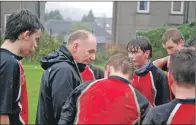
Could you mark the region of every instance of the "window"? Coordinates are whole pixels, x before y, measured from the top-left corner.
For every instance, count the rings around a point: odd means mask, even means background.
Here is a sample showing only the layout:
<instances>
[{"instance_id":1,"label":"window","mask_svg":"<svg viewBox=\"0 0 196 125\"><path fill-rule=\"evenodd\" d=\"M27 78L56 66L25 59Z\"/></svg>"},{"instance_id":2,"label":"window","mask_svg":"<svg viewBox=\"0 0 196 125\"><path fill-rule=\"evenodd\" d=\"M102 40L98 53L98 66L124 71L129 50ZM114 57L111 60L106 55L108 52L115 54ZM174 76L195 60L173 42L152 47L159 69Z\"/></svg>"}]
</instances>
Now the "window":
<instances>
[{"instance_id":1,"label":"window","mask_svg":"<svg viewBox=\"0 0 196 125\"><path fill-rule=\"evenodd\" d=\"M149 13L150 4L149 1L139 1L137 4L137 12L140 13Z\"/></svg>"},{"instance_id":2,"label":"window","mask_svg":"<svg viewBox=\"0 0 196 125\"><path fill-rule=\"evenodd\" d=\"M10 15L11 14L5 14L4 21L4 28L6 28L6 23Z\"/></svg>"},{"instance_id":3,"label":"window","mask_svg":"<svg viewBox=\"0 0 196 125\"><path fill-rule=\"evenodd\" d=\"M183 14L184 2L182 1L175 1L171 2L171 14Z\"/></svg>"}]
</instances>

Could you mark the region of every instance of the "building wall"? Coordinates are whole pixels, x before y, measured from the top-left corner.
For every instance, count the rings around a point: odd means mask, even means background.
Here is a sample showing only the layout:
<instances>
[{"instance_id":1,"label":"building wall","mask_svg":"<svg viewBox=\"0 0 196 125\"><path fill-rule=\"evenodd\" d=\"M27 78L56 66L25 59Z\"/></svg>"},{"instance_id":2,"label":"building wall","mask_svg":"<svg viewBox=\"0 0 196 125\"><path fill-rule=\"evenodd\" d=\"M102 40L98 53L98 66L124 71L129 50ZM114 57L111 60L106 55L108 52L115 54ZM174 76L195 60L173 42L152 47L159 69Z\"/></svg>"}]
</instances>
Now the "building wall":
<instances>
[{"instance_id":1,"label":"building wall","mask_svg":"<svg viewBox=\"0 0 196 125\"><path fill-rule=\"evenodd\" d=\"M196 2L192 1L190 2L189 3L189 17L188 18L189 22L193 22L196 21Z\"/></svg>"},{"instance_id":2,"label":"building wall","mask_svg":"<svg viewBox=\"0 0 196 125\"><path fill-rule=\"evenodd\" d=\"M162 26L166 24L172 25L176 25L183 24L184 18L184 14L171 14L171 1L163 1L159 2L155 1L150 1L150 13L138 13L137 10L137 2L135 1L131 1L127 2L114 2L113 17L113 32L112 30L113 36L113 42L127 43L131 37L135 36L137 30L145 30ZM196 20L196 2L190 2L189 5L189 19L188 17L189 22L194 21Z\"/></svg>"},{"instance_id":3,"label":"building wall","mask_svg":"<svg viewBox=\"0 0 196 125\"><path fill-rule=\"evenodd\" d=\"M21 8L22 9L24 8L30 10L33 14L34 12L37 16L38 14L38 2L36 1L21 1L23 2L19 1L2 1L0 4L1 22L1 27L4 32L5 28L5 14L12 14L10 13L15 12ZM40 18L43 22L44 20L45 6L45 2L41 1L43 2L40 2Z\"/></svg>"}]
</instances>

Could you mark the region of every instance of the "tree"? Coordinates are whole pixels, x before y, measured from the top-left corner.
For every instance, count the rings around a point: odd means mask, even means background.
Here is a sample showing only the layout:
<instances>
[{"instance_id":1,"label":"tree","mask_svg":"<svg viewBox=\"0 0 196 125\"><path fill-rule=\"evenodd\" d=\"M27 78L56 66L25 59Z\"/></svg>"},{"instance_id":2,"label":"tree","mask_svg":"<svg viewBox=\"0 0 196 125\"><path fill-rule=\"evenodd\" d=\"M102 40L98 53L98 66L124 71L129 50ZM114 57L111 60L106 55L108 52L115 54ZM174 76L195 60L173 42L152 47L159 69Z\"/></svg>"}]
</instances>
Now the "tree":
<instances>
[{"instance_id":1,"label":"tree","mask_svg":"<svg viewBox=\"0 0 196 125\"><path fill-rule=\"evenodd\" d=\"M88 25L84 23L77 23L73 26L72 31L72 32L78 30L86 30L90 32L94 31L92 29L92 28Z\"/></svg>"},{"instance_id":2,"label":"tree","mask_svg":"<svg viewBox=\"0 0 196 125\"><path fill-rule=\"evenodd\" d=\"M81 22L85 22L87 17L86 16L85 14L84 14L81 20Z\"/></svg>"},{"instance_id":3,"label":"tree","mask_svg":"<svg viewBox=\"0 0 196 125\"><path fill-rule=\"evenodd\" d=\"M86 15L83 16L81 21L84 22L94 22L95 20L94 15L92 9L91 9L86 17Z\"/></svg>"},{"instance_id":4,"label":"tree","mask_svg":"<svg viewBox=\"0 0 196 125\"><path fill-rule=\"evenodd\" d=\"M46 20L56 19L57 20L64 20L64 19L59 10L53 10L48 13L46 13Z\"/></svg>"}]
</instances>

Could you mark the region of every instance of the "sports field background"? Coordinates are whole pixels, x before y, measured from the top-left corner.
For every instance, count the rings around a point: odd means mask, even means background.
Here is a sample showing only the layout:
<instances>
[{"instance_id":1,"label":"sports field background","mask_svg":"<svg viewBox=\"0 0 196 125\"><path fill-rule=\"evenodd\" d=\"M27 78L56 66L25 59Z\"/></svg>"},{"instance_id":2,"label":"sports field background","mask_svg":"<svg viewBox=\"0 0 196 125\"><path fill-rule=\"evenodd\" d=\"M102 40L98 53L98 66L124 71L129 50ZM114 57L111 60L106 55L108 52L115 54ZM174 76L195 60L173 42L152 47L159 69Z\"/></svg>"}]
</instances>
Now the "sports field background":
<instances>
[{"instance_id":1,"label":"sports field background","mask_svg":"<svg viewBox=\"0 0 196 125\"><path fill-rule=\"evenodd\" d=\"M41 65L24 65L24 67L27 83L28 94L29 104L29 124L35 124L35 120L37 107L39 91L40 87L41 79L43 71L43 69L39 66ZM98 66L102 68L103 68L103 65Z\"/></svg>"},{"instance_id":2,"label":"sports field background","mask_svg":"<svg viewBox=\"0 0 196 125\"><path fill-rule=\"evenodd\" d=\"M40 85L41 81L41 77L43 72L42 68L38 65L24 65L24 67L27 83L28 96L29 102L29 124L35 124L35 120L37 107L38 98Z\"/></svg>"}]
</instances>

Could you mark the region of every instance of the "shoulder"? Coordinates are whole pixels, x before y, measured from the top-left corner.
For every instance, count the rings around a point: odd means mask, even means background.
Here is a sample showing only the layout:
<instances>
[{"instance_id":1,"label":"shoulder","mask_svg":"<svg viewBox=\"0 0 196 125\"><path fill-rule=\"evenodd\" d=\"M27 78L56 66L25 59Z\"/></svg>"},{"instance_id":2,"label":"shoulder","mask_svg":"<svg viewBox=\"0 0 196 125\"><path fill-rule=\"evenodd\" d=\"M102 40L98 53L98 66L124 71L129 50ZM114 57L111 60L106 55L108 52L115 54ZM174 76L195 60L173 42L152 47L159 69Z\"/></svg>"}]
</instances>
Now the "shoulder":
<instances>
[{"instance_id":1,"label":"shoulder","mask_svg":"<svg viewBox=\"0 0 196 125\"><path fill-rule=\"evenodd\" d=\"M147 122L148 121L151 121L152 123L159 124L166 124L169 117L172 111L175 106L175 104L174 104L170 102L171 103L168 103L152 108L148 113L146 117Z\"/></svg>"},{"instance_id":2,"label":"shoulder","mask_svg":"<svg viewBox=\"0 0 196 125\"><path fill-rule=\"evenodd\" d=\"M61 62L57 63L51 66L51 71L63 71L68 72L73 71L73 66L70 64L66 62Z\"/></svg>"},{"instance_id":3,"label":"shoulder","mask_svg":"<svg viewBox=\"0 0 196 125\"><path fill-rule=\"evenodd\" d=\"M1 50L1 53L0 58L1 56L0 65L0 69L1 73L6 72L10 72L11 73L15 72L16 74L16 71L19 71L19 66L18 61L15 57L10 54L6 52L2 52Z\"/></svg>"},{"instance_id":4,"label":"shoulder","mask_svg":"<svg viewBox=\"0 0 196 125\"><path fill-rule=\"evenodd\" d=\"M166 77L166 73L161 69L153 65L153 67L151 71L153 75L156 75L160 77L160 76L165 77Z\"/></svg>"},{"instance_id":5,"label":"shoulder","mask_svg":"<svg viewBox=\"0 0 196 125\"><path fill-rule=\"evenodd\" d=\"M159 106L157 106L151 110L153 111L152 112L156 114L169 115L175 106L175 103L170 102Z\"/></svg>"}]
</instances>

